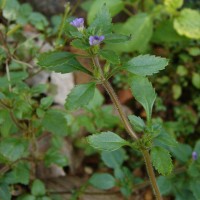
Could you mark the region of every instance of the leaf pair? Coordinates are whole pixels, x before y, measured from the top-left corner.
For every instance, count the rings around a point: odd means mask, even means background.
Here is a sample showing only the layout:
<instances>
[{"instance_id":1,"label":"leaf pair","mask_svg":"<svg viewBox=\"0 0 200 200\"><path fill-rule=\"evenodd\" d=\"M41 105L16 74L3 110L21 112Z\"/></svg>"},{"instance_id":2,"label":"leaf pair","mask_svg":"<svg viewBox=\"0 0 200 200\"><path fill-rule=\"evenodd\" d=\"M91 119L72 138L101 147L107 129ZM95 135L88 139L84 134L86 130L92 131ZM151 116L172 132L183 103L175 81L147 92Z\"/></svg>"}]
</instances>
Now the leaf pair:
<instances>
[{"instance_id":1,"label":"leaf pair","mask_svg":"<svg viewBox=\"0 0 200 200\"><path fill-rule=\"evenodd\" d=\"M130 86L133 94L135 98L144 108L147 114L147 119L150 120L152 112L153 105L156 98L156 94L154 89L149 81L145 76L151 75L157 73L161 70L162 70L166 67L168 63L167 59L150 55L142 55L134 58L129 61L125 64L124 63L123 69L127 70L129 72L135 76L131 76L130 82Z\"/></svg>"}]
</instances>

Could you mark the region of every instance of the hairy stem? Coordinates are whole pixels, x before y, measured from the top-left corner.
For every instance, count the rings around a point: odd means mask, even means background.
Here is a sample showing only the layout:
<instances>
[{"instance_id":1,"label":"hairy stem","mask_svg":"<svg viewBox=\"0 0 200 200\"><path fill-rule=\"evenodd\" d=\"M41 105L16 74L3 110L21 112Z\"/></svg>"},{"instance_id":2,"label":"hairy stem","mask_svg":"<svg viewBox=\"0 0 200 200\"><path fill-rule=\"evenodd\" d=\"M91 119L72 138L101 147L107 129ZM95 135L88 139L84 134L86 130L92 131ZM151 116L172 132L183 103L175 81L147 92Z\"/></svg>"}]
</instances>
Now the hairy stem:
<instances>
[{"instance_id":1,"label":"hairy stem","mask_svg":"<svg viewBox=\"0 0 200 200\"><path fill-rule=\"evenodd\" d=\"M131 125L127 117L122 108L122 106L118 99L116 94L114 90L110 84L106 79L105 77L97 56L96 55L93 59L94 64L97 68L98 67L101 77L102 84L108 93L110 97L118 111L121 119L126 129L129 134L134 140L138 140L138 138L136 134L133 130ZM153 191L155 195L157 200L162 200L162 196L161 195L157 184L156 179L152 165L150 155L148 151L149 150L142 150L143 158L144 156L145 163L149 177Z\"/></svg>"},{"instance_id":2,"label":"hairy stem","mask_svg":"<svg viewBox=\"0 0 200 200\"><path fill-rule=\"evenodd\" d=\"M152 165L150 155L148 151L149 150L143 150L142 153L144 158L147 171L149 177L153 190L153 191L155 195L157 200L162 200L162 196L161 195L157 184L155 175Z\"/></svg>"}]
</instances>

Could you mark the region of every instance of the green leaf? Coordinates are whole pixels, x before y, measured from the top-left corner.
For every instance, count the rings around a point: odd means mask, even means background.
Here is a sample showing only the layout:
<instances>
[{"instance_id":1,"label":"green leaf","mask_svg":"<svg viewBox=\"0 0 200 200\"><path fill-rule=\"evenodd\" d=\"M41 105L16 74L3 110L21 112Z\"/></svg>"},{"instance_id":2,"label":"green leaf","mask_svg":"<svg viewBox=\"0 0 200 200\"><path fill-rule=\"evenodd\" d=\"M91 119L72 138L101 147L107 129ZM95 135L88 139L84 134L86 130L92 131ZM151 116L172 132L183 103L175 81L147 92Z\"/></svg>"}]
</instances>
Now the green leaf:
<instances>
[{"instance_id":1,"label":"green leaf","mask_svg":"<svg viewBox=\"0 0 200 200\"><path fill-rule=\"evenodd\" d=\"M144 108L147 114L147 119L150 120L152 112L153 105L155 101L156 97L156 94L154 89L152 86L152 85L147 78L138 76L133 76L132 80L131 81L131 90L135 98Z\"/></svg>"},{"instance_id":2,"label":"green leaf","mask_svg":"<svg viewBox=\"0 0 200 200\"><path fill-rule=\"evenodd\" d=\"M180 85L174 84L172 87L173 98L176 99L180 98L180 97L182 93L182 89Z\"/></svg>"},{"instance_id":3,"label":"green leaf","mask_svg":"<svg viewBox=\"0 0 200 200\"><path fill-rule=\"evenodd\" d=\"M113 51L109 50L100 50L99 52L100 56L101 56L109 62L115 64L119 64L120 62L119 56Z\"/></svg>"},{"instance_id":4,"label":"green leaf","mask_svg":"<svg viewBox=\"0 0 200 200\"><path fill-rule=\"evenodd\" d=\"M182 11L181 9L180 15L177 16L174 21L174 27L178 34L183 35L189 38L194 39L200 39L200 14L197 10L187 9L183 9Z\"/></svg>"},{"instance_id":5,"label":"green leaf","mask_svg":"<svg viewBox=\"0 0 200 200\"><path fill-rule=\"evenodd\" d=\"M151 150L151 157L153 165L157 170L160 174L165 175L167 175L171 173L173 166L171 158L169 151L167 151L167 150L160 147L153 147Z\"/></svg>"},{"instance_id":6,"label":"green leaf","mask_svg":"<svg viewBox=\"0 0 200 200\"><path fill-rule=\"evenodd\" d=\"M26 3L24 4L22 4L19 9L18 15L16 20L18 24L19 23L20 25L24 25L27 24L29 19L28 19L31 12L32 12L32 8L30 4Z\"/></svg>"},{"instance_id":7,"label":"green leaf","mask_svg":"<svg viewBox=\"0 0 200 200\"><path fill-rule=\"evenodd\" d=\"M115 151L110 152L106 151L104 151L101 153L101 157L103 161L106 165L107 166L114 169L120 167L126 158L126 156L125 151L121 148Z\"/></svg>"},{"instance_id":8,"label":"green leaf","mask_svg":"<svg viewBox=\"0 0 200 200\"><path fill-rule=\"evenodd\" d=\"M9 21L15 20L17 19L19 8L20 10L20 5L17 0L7 0L5 6L3 10L3 15L6 19L11 20Z\"/></svg>"},{"instance_id":9,"label":"green leaf","mask_svg":"<svg viewBox=\"0 0 200 200\"><path fill-rule=\"evenodd\" d=\"M31 93L33 96L38 95L42 93L47 93L48 85L46 84L40 84L33 86L31 89Z\"/></svg>"},{"instance_id":10,"label":"green leaf","mask_svg":"<svg viewBox=\"0 0 200 200\"><path fill-rule=\"evenodd\" d=\"M190 177L198 178L200 175L199 165L196 161L192 161L194 162L190 163L189 168L188 166L187 173L188 173Z\"/></svg>"},{"instance_id":11,"label":"green leaf","mask_svg":"<svg viewBox=\"0 0 200 200\"><path fill-rule=\"evenodd\" d=\"M159 188L162 195L166 195L170 194L173 189L173 188L170 178L162 176L159 176L157 179L157 183Z\"/></svg>"},{"instance_id":12,"label":"green leaf","mask_svg":"<svg viewBox=\"0 0 200 200\"><path fill-rule=\"evenodd\" d=\"M153 30L153 25L151 17L148 14L144 13L140 13L136 15L133 15L135 16L129 18L126 22L122 24L118 27L116 27L116 33L126 35L132 35L132 40L130 40L126 42L118 44L110 44L105 47L108 49L115 49L116 52L130 52L137 51L142 53L146 51L148 47L149 42L152 36Z\"/></svg>"},{"instance_id":13,"label":"green leaf","mask_svg":"<svg viewBox=\"0 0 200 200\"><path fill-rule=\"evenodd\" d=\"M183 5L184 1L182 0L164 0L164 5L166 6L167 10L171 11L172 12L177 9L181 7Z\"/></svg>"},{"instance_id":14,"label":"green leaf","mask_svg":"<svg viewBox=\"0 0 200 200\"><path fill-rule=\"evenodd\" d=\"M108 7L105 5L103 5L101 9L98 13L94 20L91 24L88 29L89 32L93 32L91 33L95 35L110 33L112 30L112 19L109 12ZM90 17L90 13L89 12L88 17Z\"/></svg>"},{"instance_id":15,"label":"green leaf","mask_svg":"<svg viewBox=\"0 0 200 200\"><path fill-rule=\"evenodd\" d=\"M41 196L45 195L46 191L44 183L38 179L34 180L34 181L31 187L31 194L35 196Z\"/></svg>"},{"instance_id":16,"label":"green leaf","mask_svg":"<svg viewBox=\"0 0 200 200\"><path fill-rule=\"evenodd\" d=\"M90 48L89 41L87 44L85 43L80 39L74 39L70 44L76 48L80 49L85 50Z\"/></svg>"},{"instance_id":17,"label":"green leaf","mask_svg":"<svg viewBox=\"0 0 200 200\"><path fill-rule=\"evenodd\" d=\"M108 22L104 21L101 22L105 25L102 26L106 26L107 23L111 22L111 18L110 17L107 13L108 13L107 9L109 9L111 16L115 16L117 14L124 8L124 4L123 4L122 0L114 0L116 1L110 0L104 0L98 1L100 0L94 0L88 13L88 22L90 25L92 21L96 19L96 16L99 12L101 9L102 15L105 14L106 16L104 17L102 16L102 19L104 19L108 20ZM104 12L102 8L102 7L106 9ZM104 5L105 3L107 8L106 8L102 6L106 6ZM98 22L100 23L99 19ZM95 24L94 25L95 27Z\"/></svg>"},{"instance_id":18,"label":"green leaf","mask_svg":"<svg viewBox=\"0 0 200 200\"><path fill-rule=\"evenodd\" d=\"M38 12L31 12L28 18L29 22L33 25L39 30L43 30L48 26L48 22L44 15Z\"/></svg>"},{"instance_id":19,"label":"green leaf","mask_svg":"<svg viewBox=\"0 0 200 200\"><path fill-rule=\"evenodd\" d=\"M40 106L42 109L46 109L52 105L53 101L53 97L49 96L47 97L42 98L40 102Z\"/></svg>"},{"instance_id":20,"label":"green leaf","mask_svg":"<svg viewBox=\"0 0 200 200\"><path fill-rule=\"evenodd\" d=\"M28 141L27 141L22 138L7 138L3 140L2 140L0 144L0 154L1 154L10 161L15 161L23 156L27 151L28 145Z\"/></svg>"},{"instance_id":21,"label":"green leaf","mask_svg":"<svg viewBox=\"0 0 200 200\"><path fill-rule=\"evenodd\" d=\"M176 71L179 76L186 76L188 74L188 70L185 66L181 65L178 66Z\"/></svg>"},{"instance_id":22,"label":"green leaf","mask_svg":"<svg viewBox=\"0 0 200 200\"><path fill-rule=\"evenodd\" d=\"M125 64L124 68L130 72L134 74L143 76L150 75L157 73L161 70L163 70L168 64L168 60L165 58L158 57L151 55L141 55L134 58L133 58Z\"/></svg>"},{"instance_id":23,"label":"green leaf","mask_svg":"<svg viewBox=\"0 0 200 200\"><path fill-rule=\"evenodd\" d=\"M200 54L200 48L198 47L190 47L192 48L188 48L187 50L191 56L199 56Z\"/></svg>"},{"instance_id":24,"label":"green leaf","mask_svg":"<svg viewBox=\"0 0 200 200\"><path fill-rule=\"evenodd\" d=\"M67 121L65 117L64 113L58 110L54 110L52 109L47 111L41 123L45 130L49 131L54 134L62 136L66 136L68 133L69 127L68 129Z\"/></svg>"},{"instance_id":25,"label":"green leaf","mask_svg":"<svg viewBox=\"0 0 200 200\"><path fill-rule=\"evenodd\" d=\"M154 138L153 137L153 142L154 146L158 146L166 148L170 146L172 147L176 147L178 144L174 137L170 134L166 132L166 131L162 129L160 133Z\"/></svg>"},{"instance_id":26,"label":"green leaf","mask_svg":"<svg viewBox=\"0 0 200 200\"><path fill-rule=\"evenodd\" d=\"M111 34L107 34L106 33L104 42L109 44L112 43L121 43L129 41L132 39L131 36L124 35L120 34L113 33Z\"/></svg>"},{"instance_id":27,"label":"green leaf","mask_svg":"<svg viewBox=\"0 0 200 200\"><path fill-rule=\"evenodd\" d=\"M194 180L190 181L190 189L195 197L196 199L200 199L200 189L199 191L200 180L196 179L192 179Z\"/></svg>"},{"instance_id":28,"label":"green leaf","mask_svg":"<svg viewBox=\"0 0 200 200\"><path fill-rule=\"evenodd\" d=\"M173 22L170 18L170 20L162 20L155 28L155 30L151 39L152 42L157 44L161 44L165 43L167 45L173 45L174 43L178 43L187 42L188 39L186 37L182 36L179 35L176 31L173 26Z\"/></svg>"},{"instance_id":29,"label":"green leaf","mask_svg":"<svg viewBox=\"0 0 200 200\"><path fill-rule=\"evenodd\" d=\"M196 73L193 73L192 76L192 82L193 86L197 88L198 89L200 89L200 74Z\"/></svg>"},{"instance_id":30,"label":"green leaf","mask_svg":"<svg viewBox=\"0 0 200 200\"><path fill-rule=\"evenodd\" d=\"M101 189L105 190L113 188L115 185L115 181L114 177L107 173L98 173L94 174L89 180L89 183L93 185L95 187L99 189Z\"/></svg>"},{"instance_id":31,"label":"green leaf","mask_svg":"<svg viewBox=\"0 0 200 200\"><path fill-rule=\"evenodd\" d=\"M87 137L89 144L93 147L99 150L106 151L113 151L118 149L123 146L128 145L128 142L126 141L116 134L112 132L108 131L109 132L103 132L99 134L92 135Z\"/></svg>"},{"instance_id":32,"label":"green leaf","mask_svg":"<svg viewBox=\"0 0 200 200\"><path fill-rule=\"evenodd\" d=\"M12 171L5 175L5 181L10 184L14 184L19 183L26 185L28 185L30 177L30 168L29 164L24 162L21 162L17 164Z\"/></svg>"},{"instance_id":33,"label":"green leaf","mask_svg":"<svg viewBox=\"0 0 200 200\"><path fill-rule=\"evenodd\" d=\"M89 105L84 106L88 109L91 110L95 110L103 105L104 99L104 98L100 91L96 88L95 87L95 91L94 96L88 104Z\"/></svg>"},{"instance_id":34,"label":"green leaf","mask_svg":"<svg viewBox=\"0 0 200 200\"><path fill-rule=\"evenodd\" d=\"M9 186L3 183L0 183L0 199L3 200L11 200L11 195L10 191Z\"/></svg>"},{"instance_id":35,"label":"green leaf","mask_svg":"<svg viewBox=\"0 0 200 200\"><path fill-rule=\"evenodd\" d=\"M89 74L91 74L87 69L80 65L80 63L75 59L75 55L71 53L67 52L55 51L51 52L47 52L39 55L41 56L38 57L38 65L49 70L62 73L67 73L79 70Z\"/></svg>"},{"instance_id":36,"label":"green leaf","mask_svg":"<svg viewBox=\"0 0 200 200\"><path fill-rule=\"evenodd\" d=\"M130 121L130 122L136 130L136 131L140 131L140 132L144 130L146 126L143 120L142 118L141 120L141 118L134 115L129 115L128 118Z\"/></svg>"},{"instance_id":37,"label":"green leaf","mask_svg":"<svg viewBox=\"0 0 200 200\"><path fill-rule=\"evenodd\" d=\"M191 157L192 153L192 149L189 145L185 144L178 143L175 148L170 147L170 152L171 150L172 156L173 154L176 158L177 159L182 162L187 162Z\"/></svg>"},{"instance_id":38,"label":"green leaf","mask_svg":"<svg viewBox=\"0 0 200 200\"><path fill-rule=\"evenodd\" d=\"M51 51L53 52L48 52L41 54L40 55L38 58L38 65L39 65L46 68L49 67L55 66L62 65L68 62L69 59L74 58L74 54L67 52L55 51Z\"/></svg>"},{"instance_id":39,"label":"green leaf","mask_svg":"<svg viewBox=\"0 0 200 200\"><path fill-rule=\"evenodd\" d=\"M61 153L61 152L57 150L52 148L53 149L49 149L47 152L46 154L45 152L45 156L44 160L46 165L49 166L52 164L56 164L61 167L64 167L68 165L68 160L66 156Z\"/></svg>"},{"instance_id":40,"label":"green leaf","mask_svg":"<svg viewBox=\"0 0 200 200\"><path fill-rule=\"evenodd\" d=\"M94 96L95 88L95 83L93 82L88 83L79 85L78 85L72 89L72 90L68 96L65 104L66 109L70 109L70 110L79 108L80 107L87 105L93 97Z\"/></svg>"}]
</instances>

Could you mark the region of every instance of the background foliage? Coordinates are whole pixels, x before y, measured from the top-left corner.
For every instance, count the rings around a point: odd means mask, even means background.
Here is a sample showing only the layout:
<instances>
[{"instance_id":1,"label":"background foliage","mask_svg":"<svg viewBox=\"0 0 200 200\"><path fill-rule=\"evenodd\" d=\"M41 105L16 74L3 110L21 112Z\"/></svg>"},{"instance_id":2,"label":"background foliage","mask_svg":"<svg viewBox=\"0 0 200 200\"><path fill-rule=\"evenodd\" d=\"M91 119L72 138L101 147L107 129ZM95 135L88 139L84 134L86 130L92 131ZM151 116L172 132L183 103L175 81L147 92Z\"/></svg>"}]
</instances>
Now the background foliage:
<instances>
[{"instance_id":1,"label":"background foliage","mask_svg":"<svg viewBox=\"0 0 200 200\"><path fill-rule=\"evenodd\" d=\"M93 173L86 184L105 190L117 187L124 197L128 197L134 192L132 187L145 183L146 175L136 176L132 171L143 167L141 156L139 152L120 148L128 143L113 132L125 134L121 122L113 113L113 108L96 88L94 83L88 83L77 86L73 89L65 105L65 109L56 107L53 100L53 88L50 83L40 84L34 86L29 84L28 80L43 70L65 73L77 71L90 72L79 63L73 53L67 52L69 44L76 48L84 50L89 48L89 44L80 41L79 34L69 23L73 18L74 13L70 13L66 5L65 15L57 15L47 19L44 15L33 10L29 3L20 3L16 0L0 0L1 11L0 38L0 67L1 71L0 86L0 168L0 199L9 200L14 193L16 185L20 185L25 191L15 197L20 200L37 199L55 199L35 173L33 165L42 162L47 168L54 164L61 167L67 172L70 164L69 159L62 151L65 139L69 139L77 149L83 151L86 158L98 154L100 158L96 164ZM81 1L79 6L87 20L91 32L98 34L108 34L112 27L116 36L108 36L103 49L100 53L102 58L109 61L111 69L114 75L111 79L116 91L127 90L130 73L117 71L116 66L122 63L122 67L135 76L131 86L135 99L141 103L140 105L132 100L126 102L127 106L134 111L135 115L130 115L129 119L135 130L140 132L146 128L143 119L153 117L154 146L151 153L153 163L156 169L165 176L158 176L157 180L162 194L178 200L191 199L199 199L200 195L198 187L200 174L200 159L192 160L192 152L194 151L200 154L200 143L198 135L200 128L199 124L200 112L200 99L199 95L200 85L200 17L198 1L169 0L160 1L118 0L91 0ZM116 150L111 152L100 152L89 146L86 140L79 137L79 130L84 128L86 137L91 133L104 132L99 135L93 135L88 138L88 142L96 145L96 140L104 142L109 136L117 142L117 149L114 143L102 148ZM107 14L98 23L96 16L105 2L115 23L110 28ZM38 142L47 132L51 133L50 144L48 149L41 151ZM41 45L36 45L37 40L43 44L48 41L57 51L40 55L41 51ZM77 117L71 110L82 107L83 111ZM159 73L155 74L166 66L168 61L158 57L166 57L169 61L167 68ZM27 33L29 27L35 34L30 37ZM137 91L138 85L143 85L144 91ZM81 195L83 187L75 195L74 199ZM150 75L151 85L145 77ZM141 94L148 94L149 98L145 99ZM76 40L71 41L70 36L77 37ZM149 70L141 70L148 64ZM155 101L156 95L152 85L156 88L157 98ZM118 39L125 42L117 44ZM175 165L172 172L172 167L171 162ZM143 112L142 105L147 112ZM107 169L102 171L102 166ZM121 61L117 58L121 55ZM138 79L137 76L145 76ZM100 27L95 25L101 23ZM108 130L112 132L108 134Z\"/></svg>"}]
</instances>

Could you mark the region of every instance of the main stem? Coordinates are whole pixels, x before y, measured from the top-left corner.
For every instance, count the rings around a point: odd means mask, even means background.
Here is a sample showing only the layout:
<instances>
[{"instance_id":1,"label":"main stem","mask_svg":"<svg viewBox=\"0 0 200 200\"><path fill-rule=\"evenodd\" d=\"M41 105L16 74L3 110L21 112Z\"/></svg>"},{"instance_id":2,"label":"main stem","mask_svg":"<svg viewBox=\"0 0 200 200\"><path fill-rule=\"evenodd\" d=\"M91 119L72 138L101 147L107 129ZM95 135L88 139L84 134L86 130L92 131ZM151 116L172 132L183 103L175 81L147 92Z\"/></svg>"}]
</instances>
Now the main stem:
<instances>
[{"instance_id":1,"label":"main stem","mask_svg":"<svg viewBox=\"0 0 200 200\"><path fill-rule=\"evenodd\" d=\"M108 93L117 110L124 125L126 130L133 139L134 140L138 140L138 136L136 134L133 130L131 125L126 115L123 110L121 103L120 103L116 94L114 90L111 85L106 79L103 72L97 56L96 55L93 59L94 64L97 68L98 67L101 77L102 84ZM145 163L149 177L153 191L155 195L157 200L162 200L162 197L159 190L156 180L155 174L152 165L150 155L148 150L142 150L143 158L144 156Z\"/></svg>"}]
</instances>

